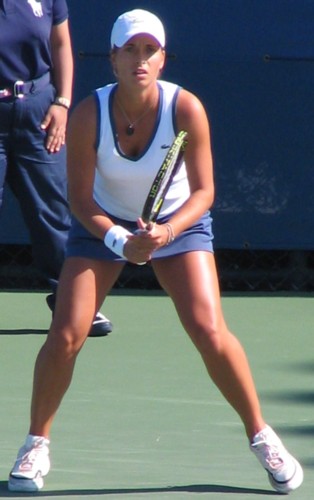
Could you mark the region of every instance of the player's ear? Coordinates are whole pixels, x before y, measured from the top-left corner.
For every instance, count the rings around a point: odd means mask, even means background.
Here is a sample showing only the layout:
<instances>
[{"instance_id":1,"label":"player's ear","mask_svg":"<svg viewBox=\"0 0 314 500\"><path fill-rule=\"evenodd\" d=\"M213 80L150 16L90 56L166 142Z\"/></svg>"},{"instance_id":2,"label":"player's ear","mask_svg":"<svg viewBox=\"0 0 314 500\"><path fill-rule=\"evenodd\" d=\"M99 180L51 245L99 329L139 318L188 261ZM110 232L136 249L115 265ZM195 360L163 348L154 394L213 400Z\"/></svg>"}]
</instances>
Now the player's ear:
<instances>
[{"instance_id":1,"label":"player's ear","mask_svg":"<svg viewBox=\"0 0 314 500\"><path fill-rule=\"evenodd\" d=\"M118 73L115 60L116 58L116 49L114 48L112 49L111 50L109 56L112 68L112 70L115 76L119 75L118 74Z\"/></svg>"},{"instance_id":2,"label":"player's ear","mask_svg":"<svg viewBox=\"0 0 314 500\"><path fill-rule=\"evenodd\" d=\"M162 71L165 65L166 55L166 54L164 49L161 49L162 55L162 59L161 64L160 71Z\"/></svg>"},{"instance_id":3,"label":"player's ear","mask_svg":"<svg viewBox=\"0 0 314 500\"><path fill-rule=\"evenodd\" d=\"M162 56L159 69L159 73L161 74L165 66L166 56L165 50L163 49L161 49Z\"/></svg>"}]
</instances>

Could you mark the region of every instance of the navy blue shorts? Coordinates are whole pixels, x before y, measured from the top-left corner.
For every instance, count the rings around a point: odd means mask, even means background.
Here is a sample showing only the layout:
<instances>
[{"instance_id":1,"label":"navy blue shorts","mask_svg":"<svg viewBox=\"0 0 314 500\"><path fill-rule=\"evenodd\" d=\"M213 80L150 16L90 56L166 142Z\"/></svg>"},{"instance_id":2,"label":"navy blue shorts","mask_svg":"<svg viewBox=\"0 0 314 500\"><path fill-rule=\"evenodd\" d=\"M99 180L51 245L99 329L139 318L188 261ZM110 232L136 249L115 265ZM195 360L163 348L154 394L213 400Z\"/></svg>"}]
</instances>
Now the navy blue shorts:
<instances>
[{"instance_id":1,"label":"navy blue shorts","mask_svg":"<svg viewBox=\"0 0 314 500\"><path fill-rule=\"evenodd\" d=\"M156 259L168 257L192 251L202 251L213 252L213 244L212 219L208 210L193 226L182 232L171 244L162 247L154 252L152 258ZM83 257L100 260L119 261L127 261L113 252L99 239L94 236L82 226L78 220L73 217L67 246L66 257ZM135 232L137 228L137 223L123 220L110 216L114 223L122 226L131 232ZM167 222L168 218L158 220L159 223Z\"/></svg>"}]
</instances>

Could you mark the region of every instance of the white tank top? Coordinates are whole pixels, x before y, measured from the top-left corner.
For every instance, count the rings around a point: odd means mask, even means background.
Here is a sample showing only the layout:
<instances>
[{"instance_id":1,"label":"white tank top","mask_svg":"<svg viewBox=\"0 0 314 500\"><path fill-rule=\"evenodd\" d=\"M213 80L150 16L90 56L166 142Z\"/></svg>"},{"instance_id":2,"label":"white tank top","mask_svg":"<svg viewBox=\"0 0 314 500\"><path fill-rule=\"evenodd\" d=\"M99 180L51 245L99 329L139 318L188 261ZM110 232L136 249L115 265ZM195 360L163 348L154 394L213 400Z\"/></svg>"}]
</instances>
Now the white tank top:
<instances>
[{"instance_id":1,"label":"white tank top","mask_svg":"<svg viewBox=\"0 0 314 500\"><path fill-rule=\"evenodd\" d=\"M159 108L155 128L146 149L137 157L129 157L120 149L112 116L112 108L113 96L118 84L110 84L96 90L98 109L98 135L96 147L97 153L97 160L94 187L94 199L103 210L119 218L130 221L136 221L140 215L152 183L175 136L175 108L176 100L180 87L174 84L163 81L158 81L160 91ZM186 201L190 194L190 190L187 178L185 163L183 162L175 176L167 194L160 213L159 218L174 212Z\"/></svg>"}]
</instances>

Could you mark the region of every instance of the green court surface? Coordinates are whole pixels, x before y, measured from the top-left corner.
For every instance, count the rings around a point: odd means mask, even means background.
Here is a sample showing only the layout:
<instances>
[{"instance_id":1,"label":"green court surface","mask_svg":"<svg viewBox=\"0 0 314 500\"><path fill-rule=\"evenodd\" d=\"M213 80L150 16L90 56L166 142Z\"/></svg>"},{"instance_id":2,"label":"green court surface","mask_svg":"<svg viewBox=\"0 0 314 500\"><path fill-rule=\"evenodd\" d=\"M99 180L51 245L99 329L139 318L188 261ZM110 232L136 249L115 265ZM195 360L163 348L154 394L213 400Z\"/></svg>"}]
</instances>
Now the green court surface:
<instances>
[{"instance_id":1,"label":"green court surface","mask_svg":"<svg viewBox=\"0 0 314 500\"><path fill-rule=\"evenodd\" d=\"M114 322L114 332L108 337L88 339L78 359L74 379L55 421L51 437L52 470L46 479L45 488L38 496L43 498L74 499L191 499L204 498L221 500L228 499L246 500L278 497L269 484L266 474L251 453L239 418L223 399L208 377L199 355L183 331L170 300L161 292L132 291L112 292L102 310ZM222 300L227 321L244 346L250 361L266 419L278 432L287 446L303 463L305 478L303 486L290 496L297 500L313 500L314 496L314 295L247 295L224 295ZM0 497L19 498L27 495L7 493L7 475L28 429L29 404L34 360L45 338L50 319L44 293L1 292L0 297L0 366L1 388L0 419Z\"/></svg>"}]
</instances>

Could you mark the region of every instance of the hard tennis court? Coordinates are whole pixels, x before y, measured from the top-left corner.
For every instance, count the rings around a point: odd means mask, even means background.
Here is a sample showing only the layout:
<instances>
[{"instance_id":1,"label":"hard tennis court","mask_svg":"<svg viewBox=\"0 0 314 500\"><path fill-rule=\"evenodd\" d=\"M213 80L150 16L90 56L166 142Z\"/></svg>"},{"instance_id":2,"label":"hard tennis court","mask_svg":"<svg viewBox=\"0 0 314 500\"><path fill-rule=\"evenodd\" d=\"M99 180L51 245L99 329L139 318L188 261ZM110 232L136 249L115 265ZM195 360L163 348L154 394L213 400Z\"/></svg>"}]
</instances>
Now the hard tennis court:
<instances>
[{"instance_id":1,"label":"hard tennis court","mask_svg":"<svg viewBox=\"0 0 314 500\"><path fill-rule=\"evenodd\" d=\"M249 450L242 426L237 416L220 395L209 379L197 353L182 329L170 300L160 292L120 291L110 294L103 311L114 322L114 332L107 338L89 338L79 357L73 382L55 422L51 438L52 469L45 483L45 489L35 496L63 499L89 498L124 499L190 499L199 498L251 500L280 496L270 486L265 473ZM313 453L314 421L314 320L314 295L227 295L223 295L223 306L229 325L243 343L248 355L267 420L280 434L288 448L298 457L304 468L305 483L290 497L300 500L314 500L314 457ZM1 379L0 430L0 497L19 498L32 495L9 493L6 488L7 475L27 431L33 366L36 355L44 339L50 319L44 293L2 292L0 296L1 319L0 332L0 375Z\"/></svg>"}]
</instances>

